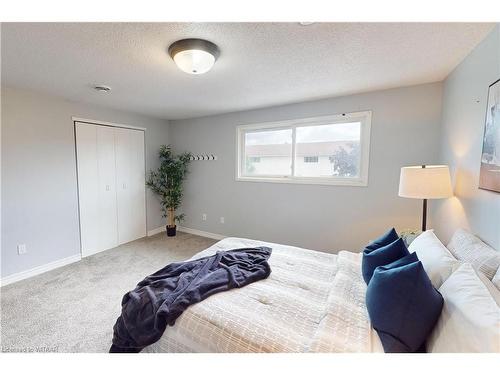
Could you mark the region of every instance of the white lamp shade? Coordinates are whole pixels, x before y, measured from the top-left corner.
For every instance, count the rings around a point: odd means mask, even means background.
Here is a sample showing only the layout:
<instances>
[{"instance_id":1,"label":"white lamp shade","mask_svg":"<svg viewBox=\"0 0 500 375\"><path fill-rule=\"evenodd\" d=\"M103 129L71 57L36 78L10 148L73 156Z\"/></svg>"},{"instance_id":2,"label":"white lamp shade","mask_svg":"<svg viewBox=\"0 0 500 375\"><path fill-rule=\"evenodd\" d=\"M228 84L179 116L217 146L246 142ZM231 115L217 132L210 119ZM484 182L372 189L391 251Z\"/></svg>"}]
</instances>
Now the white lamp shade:
<instances>
[{"instance_id":1,"label":"white lamp shade","mask_svg":"<svg viewBox=\"0 0 500 375\"><path fill-rule=\"evenodd\" d=\"M429 199L438 199L451 197L453 194L450 175L448 166L442 165L429 165L424 168L421 166L401 167L399 190L399 196L408 198Z\"/></svg>"}]
</instances>

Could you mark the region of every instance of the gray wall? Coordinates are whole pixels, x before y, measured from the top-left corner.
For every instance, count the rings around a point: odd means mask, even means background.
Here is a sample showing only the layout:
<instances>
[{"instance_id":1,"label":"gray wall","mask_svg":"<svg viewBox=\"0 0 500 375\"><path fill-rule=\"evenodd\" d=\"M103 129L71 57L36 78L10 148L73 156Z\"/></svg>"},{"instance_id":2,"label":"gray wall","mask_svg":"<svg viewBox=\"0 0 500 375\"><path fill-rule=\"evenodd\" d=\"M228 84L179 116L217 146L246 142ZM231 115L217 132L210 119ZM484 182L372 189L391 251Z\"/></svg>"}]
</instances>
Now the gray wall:
<instances>
[{"instance_id":1,"label":"gray wall","mask_svg":"<svg viewBox=\"0 0 500 375\"><path fill-rule=\"evenodd\" d=\"M187 214L184 226L225 235L248 237L333 252L343 249L355 250L394 224L398 229L419 228L422 203L418 200L398 198L398 190L400 167L407 165L436 163L438 155L438 141L441 111L442 85L436 83L262 109L186 120L170 121L170 134L172 142L177 151L187 150L196 153L214 153L220 158L213 162L193 162L187 184L183 210ZM235 181L236 125L342 113L360 110L373 110L372 120L369 183L369 187L353 187L285 184ZM201 221L202 212L208 215L208 221ZM225 224L220 224L220 216L225 216Z\"/></svg>"},{"instance_id":2,"label":"gray wall","mask_svg":"<svg viewBox=\"0 0 500 375\"><path fill-rule=\"evenodd\" d=\"M77 103L46 95L17 89L2 87L1 117L2 121L2 172L2 226L1 230L2 238L1 267L2 277L80 253L75 151L72 116L133 125L147 128L146 133L146 166L148 170L158 165L157 151L161 144L168 144L168 121ZM159 201L148 190L147 199L147 226L148 230L163 226ZM27 254L17 255L16 245L24 242L27 246Z\"/></svg>"},{"instance_id":3,"label":"gray wall","mask_svg":"<svg viewBox=\"0 0 500 375\"><path fill-rule=\"evenodd\" d=\"M463 227L471 230L500 252L500 194L478 189L479 171L481 157L488 86L500 77L500 26L497 26L489 36L472 51L447 78L444 83L441 145L441 162L450 165L455 187L455 198L434 202L433 216L437 233L441 239L447 242L456 228Z\"/></svg>"}]
</instances>

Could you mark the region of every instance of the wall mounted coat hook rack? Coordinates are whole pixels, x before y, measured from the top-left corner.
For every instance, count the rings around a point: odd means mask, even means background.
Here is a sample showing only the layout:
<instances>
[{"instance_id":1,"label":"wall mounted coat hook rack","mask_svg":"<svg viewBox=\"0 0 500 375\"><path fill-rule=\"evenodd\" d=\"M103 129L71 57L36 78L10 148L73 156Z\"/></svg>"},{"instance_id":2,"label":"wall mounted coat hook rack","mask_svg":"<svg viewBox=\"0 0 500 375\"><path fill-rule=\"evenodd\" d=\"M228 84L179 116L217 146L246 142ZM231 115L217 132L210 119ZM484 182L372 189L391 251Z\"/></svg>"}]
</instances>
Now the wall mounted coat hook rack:
<instances>
[{"instance_id":1,"label":"wall mounted coat hook rack","mask_svg":"<svg viewBox=\"0 0 500 375\"><path fill-rule=\"evenodd\" d=\"M217 160L217 156L213 154L193 154L190 159L192 161L213 161Z\"/></svg>"}]
</instances>

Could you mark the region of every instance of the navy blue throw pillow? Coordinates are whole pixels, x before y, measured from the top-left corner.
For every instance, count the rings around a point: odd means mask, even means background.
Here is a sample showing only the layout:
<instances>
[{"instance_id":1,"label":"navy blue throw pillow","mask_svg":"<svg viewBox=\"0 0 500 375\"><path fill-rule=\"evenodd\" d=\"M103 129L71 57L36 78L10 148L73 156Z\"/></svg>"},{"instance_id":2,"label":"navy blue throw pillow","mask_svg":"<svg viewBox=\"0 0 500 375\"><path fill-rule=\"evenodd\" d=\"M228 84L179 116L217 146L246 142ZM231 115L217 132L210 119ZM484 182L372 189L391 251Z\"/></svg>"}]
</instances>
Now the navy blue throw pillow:
<instances>
[{"instance_id":1,"label":"navy blue throw pillow","mask_svg":"<svg viewBox=\"0 0 500 375\"><path fill-rule=\"evenodd\" d=\"M374 250L368 248L363 251L362 264L362 275L367 285L368 284L375 269L379 266L386 265L406 256L409 253L404 242L400 237L398 239L385 246L380 247Z\"/></svg>"},{"instance_id":2,"label":"navy blue throw pillow","mask_svg":"<svg viewBox=\"0 0 500 375\"><path fill-rule=\"evenodd\" d=\"M413 252L393 262L383 266L385 268L383 269L388 269L400 267L405 265L419 261L418 257L416 252Z\"/></svg>"},{"instance_id":3,"label":"navy blue throw pillow","mask_svg":"<svg viewBox=\"0 0 500 375\"><path fill-rule=\"evenodd\" d=\"M433 286L416 254L413 253L393 263L378 267L375 271L366 291L366 304L372 325L380 337L385 352L418 352L422 350L428 337L440 316L443 305L443 299L441 295Z\"/></svg>"},{"instance_id":4,"label":"navy blue throw pillow","mask_svg":"<svg viewBox=\"0 0 500 375\"><path fill-rule=\"evenodd\" d=\"M383 246L385 246L393 242L399 238L398 234L394 228L392 228L381 236L374 240L369 244L366 246L365 251L366 249L370 250L374 250Z\"/></svg>"}]
</instances>

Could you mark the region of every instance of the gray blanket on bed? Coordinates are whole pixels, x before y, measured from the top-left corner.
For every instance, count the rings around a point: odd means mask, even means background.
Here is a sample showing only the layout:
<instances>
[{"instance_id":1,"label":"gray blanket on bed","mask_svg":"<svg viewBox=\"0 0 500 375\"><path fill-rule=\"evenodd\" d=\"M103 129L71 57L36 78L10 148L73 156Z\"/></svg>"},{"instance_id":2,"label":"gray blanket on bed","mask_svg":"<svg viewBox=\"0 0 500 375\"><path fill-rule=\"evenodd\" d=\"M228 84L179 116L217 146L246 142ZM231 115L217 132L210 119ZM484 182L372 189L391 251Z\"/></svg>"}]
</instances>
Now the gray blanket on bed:
<instances>
[{"instance_id":1,"label":"gray blanket on bed","mask_svg":"<svg viewBox=\"0 0 500 375\"><path fill-rule=\"evenodd\" d=\"M122 312L114 327L113 343L109 352L139 352L145 347L160 339L167 325L172 326L180 315L191 305L201 301L216 293L242 287L256 281L267 278L271 272L268 262L272 249L267 247L257 247L218 252L214 255L190 261L170 264L142 280L134 290L124 295L122 302Z\"/></svg>"}]
</instances>

